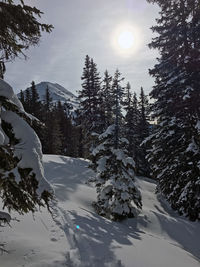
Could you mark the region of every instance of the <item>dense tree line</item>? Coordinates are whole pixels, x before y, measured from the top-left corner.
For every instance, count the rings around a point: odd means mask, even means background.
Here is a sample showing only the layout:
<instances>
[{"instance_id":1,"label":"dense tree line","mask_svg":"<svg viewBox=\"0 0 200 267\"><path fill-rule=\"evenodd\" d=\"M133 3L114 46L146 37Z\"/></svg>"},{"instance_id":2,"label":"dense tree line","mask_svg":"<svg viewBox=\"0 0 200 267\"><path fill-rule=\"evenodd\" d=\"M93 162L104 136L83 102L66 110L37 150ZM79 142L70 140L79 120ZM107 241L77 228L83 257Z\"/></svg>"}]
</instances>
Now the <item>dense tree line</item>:
<instances>
[{"instance_id":1,"label":"dense tree line","mask_svg":"<svg viewBox=\"0 0 200 267\"><path fill-rule=\"evenodd\" d=\"M200 219L200 104L200 7L199 0L182 0L172 1L150 0L147 2L157 3L161 9L160 16L157 20L157 25L153 26L152 30L158 34L152 41L149 48L159 49L160 56L156 65L150 70L150 74L155 78L155 85L151 93L151 96L155 102L153 106L154 117L157 122L156 130L150 139L151 143L151 149L149 152L148 159L151 165L152 174L158 181L158 189L166 198L174 209L187 216L192 220Z\"/></svg>"},{"instance_id":2,"label":"dense tree line","mask_svg":"<svg viewBox=\"0 0 200 267\"><path fill-rule=\"evenodd\" d=\"M138 99L136 93L132 94L130 84L123 85L124 79L118 69L112 77L106 69L103 79L99 74L96 63L87 55L85 59L85 63L82 76L82 88L79 92L78 96L80 103L78 110L73 114L70 112L70 108L67 103L64 103L52 101L48 87L46 89L45 100L41 101L33 81L31 87L20 93L20 99L24 107L25 111L36 117L41 123L33 123L33 127L37 133L42 143L43 153L52 154L60 154L69 156L89 158L91 150L95 147L97 134L102 134L111 124L116 123L117 128L116 145L119 138L124 137L129 141L128 151L128 155L134 159L136 166L136 172L141 175L149 175L149 169L145 157L147 152L145 147L139 146L149 134L149 106L147 97L142 88Z\"/></svg>"},{"instance_id":3,"label":"dense tree line","mask_svg":"<svg viewBox=\"0 0 200 267\"><path fill-rule=\"evenodd\" d=\"M24 92L21 91L20 95L20 99L26 111L36 117L39 121L33 123L33 128L37 133L41 141L43 153L50 154L58 154L76 157L78 154L78 138L79 132L77 128L73 125L73 115L71 114L69 105L66 103L61 103L60 101L53 103L48 87L46 88L45 99L46 100L42 101L40 99L34 82L32 82L31 87Z\"/></svg>"},{"instance_id":4,"label":"dense tree line","mask_svg":"<svg viewBox=\"0 0 200 267\"><path fill-rule=\"evenodd\" d=\"M83 139L85 157L89 157L91 161L90 167L95 171L96 175L92 180L95 184L97 193L97 201L93 203L97 213L110 219L115 220L121 220L128 217L133 217L137 214L136 209L142 209L141 195L135 184L135 174L149 175L149 171L148 164L145 157L147 152L145 146L140 147L140 145L149 134L149 123L148 118L149 110L149 106L147 98L144 93L143 88L141 88L141 92L138 100L135 92L132 96L131 87L129 83L124 87L124 80L118 68L112 77L106 69L103 79L100 79L96 64L89 56L86 56L84 69L82 77L82 88L79 92L80 105L79 112L79 127L83 130L82 141Z\"/></svg>"},{"instance_id":5,"label":"dense tree line","mask_svg":"<svg viewBox=\"0 0 200 267\"><path fill-rule=\"evenodd\" d=\"M141 208L142 206L140 193L136 187L134 181L135 174L144 175L149 175L149 169L148 164L145 158L147 153L145 146L139 146L149 134L149 106L147 97L142 88L138 99L136 93L132 94L130 83L125 84L124 80L118 68L112 77L106 69L103 79L99 74L96 63L87 55L85 59L85 63L82 76L82 86L78 96L80 104L73 117L70 112L66 103L57 102L53 102L47 86L44 101L40 101L34 81L31 85L31 88L20 94L20 99L26 111L36 117L40 122L34 123L33 127L40 138L43 148L43 153L60 154L69 156L90 158L91 162L91 168L99 174L97 179L93 181L96 184L98 196L97 202L94 205L98 213L109 218L116 220L135 216L135 208ZM102 168L103 161L105 169L99 170L99 161ZM131 204L133 200L135 207Z\"/></svg>"},{"instance_id":6,"label":"dense tree line","mask_svg":"<svg viewBox=\"0 0 200 267\"><path fill-rule=\"evenodd\" d=\"M149 134L149 111L150 113L148 99L142 87L139 98L138 100L136 93L132 94L130 83L124 84L124 79L118 69L112 77L107 70L106 70L102 79L93 60L87 55L85 59L85 64L82 77L82 88L79 92L80 105L78 119L78 124L82 131L83 157L89 157L90 151L95 144L95 134L100 134L105 131L108 127L114 123L116 124L116 145L118 141L118 138L125 137L129 141L128 152L129 156L133 158L136 164L136 173L143 175L149 175L149 170L148 163L145 158L147 153L145 145L141 146L140 145Z\"/></svg>"}]
</instances>

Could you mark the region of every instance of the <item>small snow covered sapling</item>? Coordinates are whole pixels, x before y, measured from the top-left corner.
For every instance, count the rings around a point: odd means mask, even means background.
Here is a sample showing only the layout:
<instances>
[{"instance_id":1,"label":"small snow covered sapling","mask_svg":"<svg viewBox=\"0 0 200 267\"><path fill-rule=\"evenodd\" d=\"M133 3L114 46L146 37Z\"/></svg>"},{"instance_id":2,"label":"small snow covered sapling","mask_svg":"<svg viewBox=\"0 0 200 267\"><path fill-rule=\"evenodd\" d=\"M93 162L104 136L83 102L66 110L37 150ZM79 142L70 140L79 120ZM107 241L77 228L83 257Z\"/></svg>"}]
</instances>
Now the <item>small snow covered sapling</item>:
<instances>
[{"instance_id":1,"label":"small snow covered sapling","mask_svg":"<svg viewBox=\"0 0 200 267\"><path fill-rule=\"evenodd\" d=\"M0 196L3 202L3 208L6 207L9 211L14 210L21 214L26 213L30 211L34 212L37 206L48 206L49 200L53 197L53 192L51 187L44 177L44 172L42 164L42 155L40 142L36 134L33 130L30 125L33 119L33 117L25 112L21 104L10 85L1 79L0 80Z\"/></svg>"},{"instance_id":2,"label":"small snow covered sapling","mask_svg":"<svg viewBox=\"0 0 200 267\"><path fill-rule=\"evenodd\" d=\"M113 220L121 220L128 217L134 217L136 214L136 208L141 209L142 205L141 200L141 195L134 182L134 162L132 158L128 157L128 153L126 147L128 143L127 139L123 138L119 138L118 143L118 148L115 148L115 125L110 125L107 129L103 134L99 135L99 145L93 150L92 155L92 163L90 166L96 173L96 177L94 180L97 192L97 200L94 204L97 213Z\"/></svg>"}]
</instances>

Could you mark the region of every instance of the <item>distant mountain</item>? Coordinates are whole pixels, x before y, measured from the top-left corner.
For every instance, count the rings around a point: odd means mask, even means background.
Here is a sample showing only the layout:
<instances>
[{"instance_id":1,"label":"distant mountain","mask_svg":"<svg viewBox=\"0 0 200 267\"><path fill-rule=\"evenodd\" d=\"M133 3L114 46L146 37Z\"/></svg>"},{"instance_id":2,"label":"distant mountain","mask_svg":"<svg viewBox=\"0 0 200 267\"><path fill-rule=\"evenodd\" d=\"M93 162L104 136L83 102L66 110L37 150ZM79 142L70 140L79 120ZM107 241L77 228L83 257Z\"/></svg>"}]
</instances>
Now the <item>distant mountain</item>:
<instances>
[{"instance_id":1,"label":"distant mountain","mask_svg":"<svg viewBox=\"0 0 200 267\"><path fill-rule=\"evenodd\" d=\"M45 96L47 85L49 90L51 98L52 98L53 102L57 102L60 101L63 103L67 102L69 104L72 106L73 110L77 109L79 102L78 98L72 93L62 86L56 83L46 82L42 82L38 84L36 84L36 88L39 95L41 101L45 100ZM25 92L26 90L32 88L30 87L23 91ZM20 95L21 94L18 94L18 98Z\"/></svg>"}]
</instances>

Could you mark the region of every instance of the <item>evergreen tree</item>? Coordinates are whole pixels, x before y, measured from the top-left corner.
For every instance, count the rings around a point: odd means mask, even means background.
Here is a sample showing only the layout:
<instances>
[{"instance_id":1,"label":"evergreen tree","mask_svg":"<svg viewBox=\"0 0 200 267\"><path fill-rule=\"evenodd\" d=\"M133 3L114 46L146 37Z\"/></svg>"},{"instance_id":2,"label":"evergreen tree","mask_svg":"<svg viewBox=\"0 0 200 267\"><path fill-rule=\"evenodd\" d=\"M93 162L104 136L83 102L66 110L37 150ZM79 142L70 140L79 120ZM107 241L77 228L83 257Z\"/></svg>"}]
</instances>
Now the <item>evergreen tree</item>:
<instances>
[{"instance_id":1,"label":"evergreen tree","mask_svg":"<svg viewBox=\"0 0 200 267\"><path fill-rule=\"evenodd\" d=\"M103 134L99 135L99 145L93 150L92 155L92 163L90 167L96 172L96 177L94 180L97 191L97 200L94 204L95 209L100 215L104 216L113 220L120 220L124 219L128 217L134 217L136 213L135 207L140 208L142 207L141 200L141 195L139 191L136 187L134 183L134 161L129 157L126 148L125 148L128 142L127 139L121 138L118 139L118 146L116 149L116 125L111 125ZM131 204L134 203L134 206Z\"/></svg>"},{"instance_id":2,"label":"evergreen tree","mask_svg":"<svg viewBox=\"0 0 200 267\"><path fill-rule=\"evenodd\" d=\"M85 61L85 66L83 70L82 81L83 79L82 89L79 93L80 104L79 113L80 118L78 119L81 123L83 137L85 146L84 145L84 149L87 155L90 148L93 142L91 135L94 132L99 133L102 129L102 115L100 105L101 94L100 93L100 77L98 72L97 67L93 60L87 55Z\"/></svg>"},{"instance_id":3,"label":"evergreen tree","mask_svg":"<svg viewBox=\"0 0 200 267\"><path fill-rule=\"evenodd\" d=\"M28 49L30 46L38 44L41 36L41 31L49 32L53 29L52 25L43 24L38 21L38 17L40 18L42 12L38 9L36 7L32 7L26 4L21 0L15 5L13 0L5 0L0 2L0 29L1 27L0 36L0 78L2 78L5 71L5 62L13 60L21 55L25 57L24 50Z\"/></svg>"},{"instance_id":4,"label":"evergreen tree","mask_svg":"<svg viewBox=\"0 0 200 267\"><path fill-rule=\"evenodd\" d=\"M139 115L137 97L135 92L133 96L132 95L130 91L131 89L129 82L126 87L126 90L124 104L124 108L126 112L125 117L124 131L124 135L129 142L128 149L129 156L133 158L136 164L137 160L137 152L139 143L138 140L138 121ZM136 165L136 170L137 168L137 163Z\"/></svg>"},{"instance_id":5,"label":"evergreen tree","mask_svg":"<svg viewBox=\"0 0 200 267\"><path fill-rule=\"evenodd\" d=\"M14 210L21 214L27 213L30 211L35 212L37 205L41 206L48 205L49 200L52 198L52 189L44 178L42 166L42 160L41 145L37 136L31 127L32 119L23 109L21 103L14 94L13 89L4 81L0 79L0 157L0 196L3 202L3 207L6 207L9 211Z\"/></svg>"},{"instance_id":6,"label":"evergreen tree","mask_svg":"<svg viewBox=\"0 0 200 267\"><path fill-rule=\"evenodd\" d=\"M108 126L112 124L114 122L113 119L113 115L112 108L113 102L112 87L112 83L111 85L112 80L112 76L110 76L107 70L106 70L104 74L103 82L102 87L102 103L101 101L103 108L102 106L102 110L104 110L105 122L105 127L104 125L103 129L106 130Z\"/></svg>"},{"instance_id":7,"label":"evergreen tree","mask_svg":"<svg viewBox=\"0 0 200 267\"><path fill-rule=\"evenodd\" d=\"M63 136L60 127L57 114L57 109L55 105L50 111L46 113L45 128L44 135L43 152L49 154L61 154L62 148Z\"/></svg>"},{"instance_id":8,"label":"evergreen tree","mask_svg":"<svg viewBox=\"0 0 200 267\"><path fill-rule=\"evenodd\" d=\"M122 109L124 102L123 104L124 89L121 85L121 81L125 80L123 79L125 78L121 78L121 74L118 69L117 69L114 75L112 87L113 101L112 106L112 110L114 115L115 133L115 149L119 148L118 147L118 142L120 137L122 133L121 131L123 120Z\"/></svg>"},{"instance_id":9,"label":"evergreen tree","mask_svg":"<svg viewBox=\"0 0 200 267\"><path fill-rule=\"evenodd\" d=\"M25 102L24 94L22 90L20 92L20 97L19 98L23 106L24 106Z\"/></svg>"},{"instance_id":10,"label":"evergreen tree","mask_svg":"<svg viewBox=\"0 0 200 267\"><path fill-rule=\"evenodd\" d=\"M139 117L137 129L138 129L138 145L137 166L140 175L149 176L150 174L150 168L147 159L146 159L148 147L146 143L142 144L148 136L149 138L149 121L148 123L149 117L149 109L150 109L147 96L146 96L142 87L141 88L140 95L138 105Z\"/></svg>"},{"instance_id":11,"label":"evergreen tree","mask_svg":"<svg viewBox=\"0 0 200 267\"><path fill-rule=\"evenodd\" d=\"M154 111L154 115L158 123L155 132L151 138L152 148L148 157L152 167L153 174L158 180L158 188L168 200L173 208L179 211L179 213L187 216L192 220L200 219L200 167L199 169L200 155L199 151L200 145L200 133L199 129L200 113L200 92L199 88L200 84L200 17L200 8L199 1L193 0L181 0L173 1L149 0L149 2L157 3L161 7L160 17L157 21L157 25L151 28L159 35L153 39L149 47L158 49L160 52L160 57L158 62L150 72L155 79L156 83L151 93L151 97L155 98Z\"/></svg>"},{"instance_id":12,"label":"evergreen tree","mask_svg":"<svg viewBox=\"0 0 200 267\"><path fill-rule=\"evenodd\" d=\"M30 113L31 111L31 97L30 90L28 89L26 89L25 94L24 108L26 111L26 112Z\"/></svg>"},{"instance_id":13,"label":"evergreen tree","mask_svg":"<svg viewBox=\"0 0 200 267\"><path fill-rule=\"evenodd\" d=\"M135 165L133 159L128 156L127 147L129 143L127 139L121 137L123 132L122 129L122 120L123 118L122 113L124 89L121 85L122 78L119 70L116 70L113 80L112 89L113 98L112 109L114 116L114 124L108 127L106 131L98 137L99 145L92 151L92 163L90 167L96 172L96 177L94 180L97 190L97 202L93 204L99 214L114 220L121 220L127 217L135 217L135 208L133 207L131 202L133 202L137 208L142 208L140 193L134 183L134 169Z\"/></svg>"},{"instance_id":14,"label":"evergreen tree","mask_svg":"<svg viewBox=\"0 0 200 267\"><path fill-rule=\"evenodd\" d=\"M40 119L41 113L41 102L40 102L38 93L36 88L35 83L36 82L32 81L31 86L31 97L30 104L31 102L30 109L31 111L29 112L37 118Z\"/></svg>"}]
</instances>

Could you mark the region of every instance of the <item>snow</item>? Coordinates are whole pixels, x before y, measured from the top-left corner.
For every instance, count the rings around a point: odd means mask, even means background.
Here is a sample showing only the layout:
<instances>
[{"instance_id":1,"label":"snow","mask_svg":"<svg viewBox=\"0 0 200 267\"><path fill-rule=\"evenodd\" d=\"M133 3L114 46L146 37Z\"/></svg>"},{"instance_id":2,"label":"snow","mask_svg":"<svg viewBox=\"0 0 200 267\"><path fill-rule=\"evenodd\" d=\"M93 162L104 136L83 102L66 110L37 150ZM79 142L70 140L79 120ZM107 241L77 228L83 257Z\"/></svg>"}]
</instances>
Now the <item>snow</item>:
<instances>
[{"instance_id":1,"label":"snow","mask_svg":"<svg viewBox=\"0 0 200 267\"><path fill-rule=\"evenodd\" d=\"M20 110L24 111L23 107L21 103L17 97L14 93L13 89L10 85L0 78L0 96L2 96L8 98L10 102L16 105Z\"/></svg>"},{"instance_id":2,"label":"snow","mask_svg":"<svg viewBox=\"0 0 200 267\"><path fill-rule=\"evenodd\" d=\"M37 192L39 196L44 190L53 191L50 185L44 177L44 172L42 162L42 155L41 144L39 139L36 134L26 121L20 116L16 113L12 111L8 110L5 107L1 108L0 106L0 145L8 144L9 140L8 136L4 132L1 126L1 119L10 124L11 124L14 135L18 142L17 144L11 146L13 151L13 155L19 159L16 167L12 171L15 175L16 182L20 182L19 168L32 168L32 173L34 173L39 183ZM25 112L21 103L15 94L11 86L7 83L4 80L0 79L0 96L6 97L6 101L11 103L17 108L19 113L22 113L24 116L33 117ZM12 170L7 171L9 172Z\"/></svg>"},{"instance_id":3,"label":"snow","mask_svg":"<svg viewBox=\"0 0 200 267\"><path fill-rule=\"evenodd\" d=\"M114 125L110 125L104 133L99 136L99 139L103 139L110 135L112 135L114 130L115 130L115 125L113 124Z\"/></svg>"},{"instance_id":4,"label":"snow","mask_svg":"<svg viewBox=\"0 0 200 267\"><path fill-rule=\"evenodd\" d=\"M20 160L17 167L24 168L33 168L32 172L36 174L36 177L39 183L37 192L40 194L45 190L52 191L51 187L44 177L44 172L42 164L42 157L41 144L39 138L33 130L24 119L20 117L15 113L11 111L2 111L1 115L2 119L11 124L12 125L15 136L19 141L19 143L15 145L14 155Z\"/></svg>"},{"instance_id":5,"label":"snow","mask_svg":"<svg viewBox=\"0 0 200 267\"><path fill-rule=\"evenodd\" d=\"M200 222L191 222L175 213L162 198L160 195L155 195L155 190L156 186L155 182L147 178L139 177L135 181L142 194L143 204L143 209L137 218L128 219L120 223L110 221L103 217L99 216L95 213L91 204L96 198L95 189L91 186L85 184L89 177L93 176L93 172L87 168L89 162L82 159L76 159L68 157L51 155L44 155L45 175L54 188L57 199L57 203L53 204L54 221L47 211L42 208L42 213L36 212L34 221L31 214L22 217L14 213L11 217L17 217L21 222L11 221L12 227L5 227L1 228L0 236L1 240L0 244L4 244L4 249L8 250L10 254L4 253L0 254L0 266L5 267L9 267L13 266L18 267L59 267L63 266L76 267L159 267L200 267L200 248L199 244L200 228Z\"/></svg>"},{"instance_id":6,"label":"snow","mask_svg":"<svg viewBox=\"0 0 200 267\"><path fill-rule=\"evenodd\" d=\"M196 125L195 127L200 133L200 121L198 120Z\"/></svg>"},{"instance_id":7,"label":"snow","mask_svg":"<svg viewBox=\"0 0 200 267\"><path fill-rule=\"evenodd\" d=\"M194 154L198 154L199 152L199 148L196 143L194 139L194 137L192 137L191 142L188 146L186 150L186 152L193 152Z\"/></svg>"},{"instance_id":8,"label":"snow","mask_svg":"<svg viewBox=\"0 0 200 267\"><path fill-rule=\"evenodd\" d=\"M72 105L73 110L76 110L79 104L79 100L78 99L75 95L65 88L57 83L53 83L44 81L45 82L41 82L38 84L36 84L36 87L40 100L45 100L45 96L47 85L49 90L50 96L52 98L53 102L57 102L60 101L64 104L66 102ZM20 97L20 94L18 94L18 97ZM26 89L30 89L30 86L29 88Z\"/></svg>"}]
</instances>

